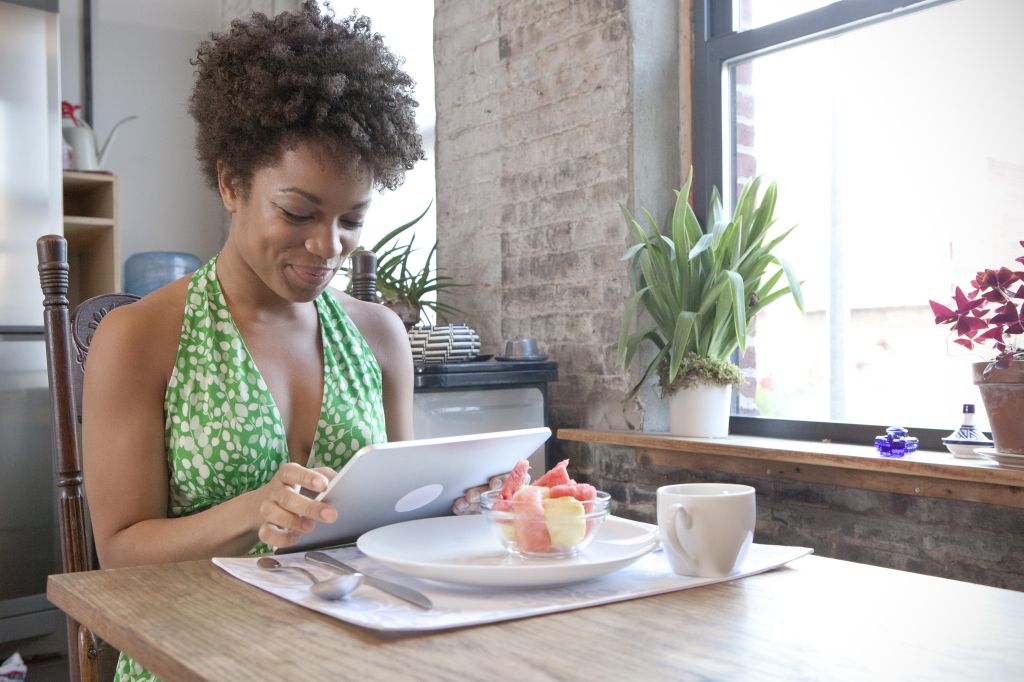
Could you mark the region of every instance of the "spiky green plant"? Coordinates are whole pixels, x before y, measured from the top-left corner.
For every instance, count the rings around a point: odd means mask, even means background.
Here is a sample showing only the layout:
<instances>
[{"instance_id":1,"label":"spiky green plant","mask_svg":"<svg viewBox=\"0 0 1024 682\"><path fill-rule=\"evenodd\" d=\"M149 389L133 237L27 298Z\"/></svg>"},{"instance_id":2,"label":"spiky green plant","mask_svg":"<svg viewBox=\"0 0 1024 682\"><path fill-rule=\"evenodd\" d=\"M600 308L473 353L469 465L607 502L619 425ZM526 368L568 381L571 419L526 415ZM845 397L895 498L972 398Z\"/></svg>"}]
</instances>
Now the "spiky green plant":
<instances>
[{"instance_id":1,"label":"spiky green plant","mask_svg":"<svg viewBox=\"0 0 1024 682\"><path fill-rule=\"evenodd\" d=\"M777 192L775 182L769 185L758 202L761 177L749 182L741 189L732 218L724 221L721 198L717 188L713 189L707 216L711 229L705 232L688 202L693 170L677 195L668 235L662 233L649 211L642 210L652 231L647 232L625 207L620 205L634 242L621 259L629 262L633 293L626 306L617 347L624 369L628 371L641 345L649 341L657 350L638 383L626 394L626 401L634 397L651 372L658 369L663 395L669 395L678 388L698 384L736 384L742 376L729 359L736 348L746 348L748 323L755 314L774 301L790 293L802 312L803 302L800 284L788 263L772 252L793 227L767 242L767 234L773 223ZM634 320L639 324L641 309L649 314L650 325L633 332ZM765 279L769 266L778 268ZM776 289L784 275L787 285Z\"/></svg>"},{"instance_id":2,"label":"spiky green plant","mask_svg":"<svg viewBox=\"0 0 1024 682\"><path fill-rule=\"evenodd\" d=\"M427 208L415 218L389 232L368 249L377 256L376 285L383 303L403 302L433 310L436 316L447 319L450 315L463 314L457 307L426 298L427 294L445 289L464 285L456 283L452 277L440 274L434 263L437 246L436 242L431 246L422 269L414 270L409 265L410 256L415 252L414 244L415 232L405 244L397 239L422 219L430 209L430 203Z\"/></svg>"}]
</instances>

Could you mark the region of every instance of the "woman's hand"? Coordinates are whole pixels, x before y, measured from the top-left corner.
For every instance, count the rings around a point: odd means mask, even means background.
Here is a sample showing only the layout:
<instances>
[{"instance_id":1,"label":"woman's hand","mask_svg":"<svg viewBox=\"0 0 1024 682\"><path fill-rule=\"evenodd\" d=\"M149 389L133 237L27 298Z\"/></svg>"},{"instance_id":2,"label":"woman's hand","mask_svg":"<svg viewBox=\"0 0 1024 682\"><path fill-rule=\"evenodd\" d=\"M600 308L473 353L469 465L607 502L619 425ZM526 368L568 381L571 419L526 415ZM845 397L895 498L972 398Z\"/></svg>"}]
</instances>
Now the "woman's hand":
<instances>
[{"instance_id":1,"label":"woman's hand","mask_svg":"<svg viewBox=\"0 0 1024 682\"><path fill-rule=\"evenodd\" d=\"M480 506L479 502L481 494L488 491L500 489L511 472L506 473L494 476L486 484L468 489L464 492L464 495L458 498L453 502L452 509L453 514L458 515L467 515L480 513ZM530 480L529 474L526 474L522 485L529 484Z\"/></svg>"},{"instance_id":2,"label":"woman's hand","mask_svg":"<svg viewBox=\"0 0 1024 682\"><path fill-rule=\"evenodd\" d=\"M303 534L310 532L318 521L333 523L337 518L337 511L328 504L316 501L299 493L300 487L319 493L326 489L328 483L336 473L328 467L309 469L290 461L280 467L271 481L260 489L264 500L258 505L258 536L261 541L275 548L285 547L296 543Z\"/></svg>"}]
</instances>

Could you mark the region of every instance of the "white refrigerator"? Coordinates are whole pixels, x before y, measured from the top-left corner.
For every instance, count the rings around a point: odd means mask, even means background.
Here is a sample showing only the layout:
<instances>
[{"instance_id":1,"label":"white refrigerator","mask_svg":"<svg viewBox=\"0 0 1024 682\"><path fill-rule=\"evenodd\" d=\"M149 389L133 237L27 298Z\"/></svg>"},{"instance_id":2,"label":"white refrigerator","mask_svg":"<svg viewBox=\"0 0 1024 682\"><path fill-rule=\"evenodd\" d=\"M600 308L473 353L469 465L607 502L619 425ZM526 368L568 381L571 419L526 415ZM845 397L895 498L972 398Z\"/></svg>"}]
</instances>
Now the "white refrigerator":
<instances>
[{"instance_id":1,"label":"white refrigerator","mask_svg":"<svg viewBox=\"0 0 1024 682\"><path fill-rule=\"evenodd\" d=\"M51 426L42 323L42 300L36 267L35 241L41 234L62 233L62 197L59 71L59 44L57 0L0 0L0 661L14 649L28 657L60 654L64 649L63 616L45 600L46 575L60 570Z\"/></svg>"}]
</instances>

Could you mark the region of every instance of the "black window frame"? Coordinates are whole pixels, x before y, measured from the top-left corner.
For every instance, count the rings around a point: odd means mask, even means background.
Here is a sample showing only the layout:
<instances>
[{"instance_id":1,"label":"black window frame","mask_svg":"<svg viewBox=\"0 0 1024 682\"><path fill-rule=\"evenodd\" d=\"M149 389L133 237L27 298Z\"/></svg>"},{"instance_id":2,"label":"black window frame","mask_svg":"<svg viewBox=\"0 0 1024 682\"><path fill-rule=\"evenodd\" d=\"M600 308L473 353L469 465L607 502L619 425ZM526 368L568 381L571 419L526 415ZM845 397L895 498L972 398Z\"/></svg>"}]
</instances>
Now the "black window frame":
<instances>
[{"instance_id":1,"label":"black window frame","mask_svg":"<svg viewBox=\"0 0 1024 682\"><path fill-rule=\"evenodd\" d=\"M693 7L693 168L693 199L695 212L704 225L712 186L736 187L735 167L730 178L724 178L724 153L735 155L735 139L730 150L723 150L723 86L725 69L733 63L819 39L943 4L953 0L838 0L828 5L763 26L741 31L733 29L734 0L695 0ZM730 416L730 434L872 445L874 436L884 433L886 426L833 422L818 422L734 415ZM895 424L910 428L911 434L919 438L921 449L945 450L940 440L950 432L934 429L915 428L912 424Z\"/></svg>"}]
</instances>

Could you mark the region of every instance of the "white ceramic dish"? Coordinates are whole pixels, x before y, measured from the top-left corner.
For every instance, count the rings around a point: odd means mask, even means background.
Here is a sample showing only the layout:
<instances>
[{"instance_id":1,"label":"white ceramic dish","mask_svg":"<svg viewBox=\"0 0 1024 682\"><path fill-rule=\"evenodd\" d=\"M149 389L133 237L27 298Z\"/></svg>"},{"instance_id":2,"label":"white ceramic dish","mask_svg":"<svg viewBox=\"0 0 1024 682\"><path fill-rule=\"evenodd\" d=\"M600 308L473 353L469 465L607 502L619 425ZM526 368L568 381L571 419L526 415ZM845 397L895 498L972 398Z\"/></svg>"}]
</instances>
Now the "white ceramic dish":
<instances>
[{"instance_id":1,"label":"white ceramic dish","mask_svg":"<svg viewBox=\"0 0 1024 682\"><path fill-rule=\"evenodd\" d=\"M538 587L568 584L594 578L626 566L658 547L657 527L613 516L607 517L590 545L577 556L569 559L526 559L510 555L499 543L483 515L430 518L391 525L368 532L358 538L357 547L366 555L395 570L421 578L463 585L491 587Z\"/></svg>"},{"instance_id":2,"label":"white ceramic dish","mask_svg":"<svg viewBox=\"0 0 1024 682\"><path fill-rule=\"evenodd\" d=\"M979 448L974 451L979 455L995 461L1004 466L1016 468L1024 468L1024 455L1018 455L998 452L995 448Z\"/></svg>"},{"instance_id":3,"label":"white ceramic dish","mask_svg":"<svg viewBox=\"0 0 1024 682\"><path fill-rule=\"evenodd\" d=\"M963 441L943 438L942 441L946 448L957 458L972 459L982 459L984 456L979 454L975 451L992 445L992 441Z\"/></svg>"}]
</instances>

